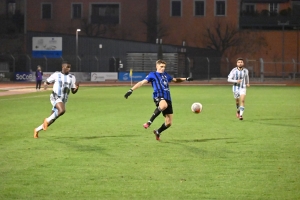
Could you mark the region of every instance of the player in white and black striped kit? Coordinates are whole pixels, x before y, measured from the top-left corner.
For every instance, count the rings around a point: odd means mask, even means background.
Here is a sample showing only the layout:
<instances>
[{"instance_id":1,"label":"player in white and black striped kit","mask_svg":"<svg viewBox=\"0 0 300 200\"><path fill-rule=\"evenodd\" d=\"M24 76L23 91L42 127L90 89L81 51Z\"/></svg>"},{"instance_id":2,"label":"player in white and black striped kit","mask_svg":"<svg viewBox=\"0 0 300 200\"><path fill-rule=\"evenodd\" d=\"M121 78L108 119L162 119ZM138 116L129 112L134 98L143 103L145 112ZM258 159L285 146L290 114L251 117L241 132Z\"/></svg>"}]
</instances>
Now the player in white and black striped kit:
<instances>
[{"instance_id":1,"label":"player in white and black striped kit","mask_svg":"<svg viewBox=\"0 0 300 200\"><path fill-rule=\"evenodd\" d=\"M243 58L239 58L235 61L237 61L237 67L233 68L228 76L228 82L229 82L233 83L232 89L234 97L236 101L236 109L237 107L236 117L240 119L241 120L243 120L243 115L245 107L245 101L246 91L246 87L250 87L249 79L249 75L248 71L244 66Z\"/></svg>"},{"instance_id":2,"label":"player in white and black striped kit","mask_svg":"<svg viewBox=\"0 0 300 200\"><path fill-rule=\"evenodd\" d=\"M34 129L34 138L38 138L38 135L39 131L44 130L46 131L47 129L55 120L66 112L65 105L67 102L70 91L74 94L78 91L79 85L79 83L76 83L76 79L74 75L70 74L69 73L71 68L71 64L69 62L65 61L62 64L62 70L54 73L44 82L44 87L46 91L48 85L54 82L53 86L53 90L50 96L50 101L53 107L52 106L52 111L49 117L44 119L44 121L41 125Z\"/></svg>"}]
</instances>

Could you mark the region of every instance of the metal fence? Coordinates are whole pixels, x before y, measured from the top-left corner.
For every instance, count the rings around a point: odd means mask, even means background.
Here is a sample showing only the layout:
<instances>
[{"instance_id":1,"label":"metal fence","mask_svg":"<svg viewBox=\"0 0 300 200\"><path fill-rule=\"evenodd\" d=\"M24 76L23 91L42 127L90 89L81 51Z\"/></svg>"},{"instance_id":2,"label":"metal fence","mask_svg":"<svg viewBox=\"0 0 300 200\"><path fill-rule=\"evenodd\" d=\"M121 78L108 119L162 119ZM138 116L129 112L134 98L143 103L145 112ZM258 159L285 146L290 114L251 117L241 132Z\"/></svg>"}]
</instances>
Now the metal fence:
<instances>
[{"instance_id":1,"label":"metal fence","mask_svg":"<svg viewBox=\"0 0 300 200\"><path fill-rule=\"evenodd\" d=\"M76 64L76 57L73 55L67 55L60 58L33 58L29 55L23 54L17 55L9 54L0 55L0 72L28 72L36 70L37 65L41 65L44 72L52 72L61 70L61 62L66 59L72 63L72 72L117 72L133 70L146 72L155 71L155 56L149 57L146 63L148 67L143 67L139 66L141 60L136 58L129 54L118 57L103 55L93 55L77 56L77 67ZM197 80L205 80L209 81L213 79L226 78L231 70L236 66L236 62L231 63L229 58L225 58L221 59L217 57L204 57L198 56L192 57L184 53L172 54L172 60L166 54L167 68L167 72L169 68L175 77L183 77L192 76ZM277 61L268 61L261 58L256 60L244 58L245 66L249 71L250 78L255 79L262 82L270 78L275 78L279 80L284 80L288 79L293 80L299 80L300 76L300 63L293 59L290 61L281 62ZM173 61L175 57L177 60Z\"/></svg>"},{"instance_id":2,"label":"metal fence","mask_svg":"<svg viewBox=\"0 0 300 200\"><path fill-rule=\"evenodd\" d=\"M266 81L266 79L272 79L283 80L290 79L295 81L295 80L300 78L300 62L297 62L294 58L289 61L282 62L280 61L273 61L265 60L262 58L255 60L256 59L251 59L245 58L247 59L244 59L245 64L245 68L247 68L249 72L249 76L250 78L258 80L262 82ZM221 65L223 66L221 68L222 72L222 76L224 76L228 75L231 69L236 66L235 63L230 63L228 58L224 58L226 59L222 59Z\"/></svg>"}]
</instances>

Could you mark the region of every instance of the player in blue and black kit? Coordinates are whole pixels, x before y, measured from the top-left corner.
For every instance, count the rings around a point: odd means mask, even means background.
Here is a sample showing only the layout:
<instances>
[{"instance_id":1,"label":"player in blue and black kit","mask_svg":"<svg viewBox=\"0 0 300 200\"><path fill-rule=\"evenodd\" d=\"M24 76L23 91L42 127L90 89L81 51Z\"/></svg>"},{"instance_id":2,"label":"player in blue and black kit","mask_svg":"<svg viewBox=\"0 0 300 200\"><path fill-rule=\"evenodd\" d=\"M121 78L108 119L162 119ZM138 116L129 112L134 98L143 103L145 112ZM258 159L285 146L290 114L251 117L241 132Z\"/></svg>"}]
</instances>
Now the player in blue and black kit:
<instances>
[{"instance_id":1,"label":"player in blue and black kit","mask_svg":"<svg viewBox=\"0 0 300 200\"><path fill-rule=\"evenodd\" d=\"M164 71L166 67L166 62L162 60L156 60L156 66L157 72L151 72L147 75L145 79L141 81L136 84L123 96L127 99L132 93L136 89L137 89L146 83L151 83L154 91L153 93L153 97L156 108L153 113L148 122L142 125L146 129L151 125L156 117L162 112L165 118L165 122L161 126L159 129L153 131L156 137L156 140L160 140L160 134L165 130L171 126L173 117L173 111L171 98L169 86L169 82L173 81L174 82L192 81L192 78L188 77L189 78L174 78Z\"/></svg>"}]
</instances>

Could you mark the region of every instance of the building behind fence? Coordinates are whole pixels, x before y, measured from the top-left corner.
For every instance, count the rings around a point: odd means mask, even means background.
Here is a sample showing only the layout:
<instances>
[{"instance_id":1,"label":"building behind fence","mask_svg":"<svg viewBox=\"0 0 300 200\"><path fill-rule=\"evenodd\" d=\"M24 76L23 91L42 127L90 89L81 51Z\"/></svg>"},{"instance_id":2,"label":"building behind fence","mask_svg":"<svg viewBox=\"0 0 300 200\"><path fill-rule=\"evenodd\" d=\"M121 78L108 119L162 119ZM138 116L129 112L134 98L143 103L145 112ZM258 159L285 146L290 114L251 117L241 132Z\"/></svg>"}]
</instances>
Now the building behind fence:
<instances>
[{"instance_id":1,"label":"building behind fence","mask_svg":"<svg viewBox=\"0 0 300 200\"><path fill-rule=\"evenodd\" d=\"M4 54L0 55L0 80L14 80L14 72L28 72L35 71L37 65L41 65L44 72L49 72L60 71L62 60L67 60L71 62L73 72L84 72L88 73L95 72L127 72L131 69L136 72L143 72L148 73L155 70L155 61L161 56L167 63L167 71L175 77L183 77L192 76L197 80L210 80L214 78L226 78L232 68L235 67L235 63L230 63L231 58L221 58L220 54L214 50L199 48L194 48L183 46L164 45L163 43L157 44L128 41L101 38L81 37L78 38L78 54L76 51L76 40L75 35L59 35L43 33L29 32L27 35L27 41L26 54ZM269 61L262 58L258 59L244 58L245 65L249 72L250 78L255 78L263 81L267 78L276 78L296 80L299 76L300 72L300 64L294 60L282 62L278 61ZM63 51L62 56L55 58L50 58L45 55L40 58L35 58L32 54L32 37L62 37L62 43Z\"/></svg>"}]
</instances>

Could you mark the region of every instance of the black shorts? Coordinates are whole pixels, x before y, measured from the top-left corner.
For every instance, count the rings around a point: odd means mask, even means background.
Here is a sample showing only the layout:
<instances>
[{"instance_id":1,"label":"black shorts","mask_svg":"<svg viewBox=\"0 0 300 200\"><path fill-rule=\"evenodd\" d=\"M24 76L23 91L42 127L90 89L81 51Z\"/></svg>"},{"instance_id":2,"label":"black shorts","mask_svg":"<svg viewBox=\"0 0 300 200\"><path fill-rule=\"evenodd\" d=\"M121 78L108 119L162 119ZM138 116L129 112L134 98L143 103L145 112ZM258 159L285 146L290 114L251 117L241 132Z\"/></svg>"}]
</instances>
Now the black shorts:
<instances>
[{"instance_id":1,"label":"black shorts","mask_svg":"<svg viewBox=\"0 0 300 200\"><path fill-rule=\"evenodd\" d=\"M166 100L163 98L156 98L155 97L154 102L157 107L159 106L159 102L162 100L165 100L167 103L167 108L163 111L162 112L163 116L165 116L167 114L173 114L173 111L172 102L168 100Z\"/></svg>"}]
</instances>

